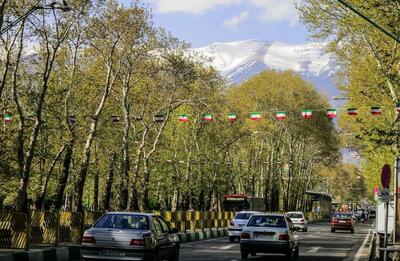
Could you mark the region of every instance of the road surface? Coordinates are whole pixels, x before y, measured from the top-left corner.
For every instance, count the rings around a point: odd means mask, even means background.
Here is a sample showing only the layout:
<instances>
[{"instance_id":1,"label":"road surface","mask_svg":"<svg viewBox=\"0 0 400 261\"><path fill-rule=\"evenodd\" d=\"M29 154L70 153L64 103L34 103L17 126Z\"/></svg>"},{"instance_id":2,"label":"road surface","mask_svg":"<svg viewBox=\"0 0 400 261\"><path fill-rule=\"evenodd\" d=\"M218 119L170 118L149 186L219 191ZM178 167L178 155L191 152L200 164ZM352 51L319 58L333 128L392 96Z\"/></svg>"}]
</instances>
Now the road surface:
<instances>
[{"instance_id":1,"label":"road surface","mask_svg":"<svg viewBox=\"0 0 400 261\"><path fill-rule=\"evenodd\" d=\"M356 258L357 254L365 239L371 226L370 224L357 224L355 234L346 231L333 233L330 232L330 227L328 222L310 224L308 228L308 232L298 232L301 238L300 253L300 258L297 260L318 261L337 261L342 260L346 261L355 260L364 261L364 260ZM240 247L238 242L230 243L227 237L183 244L181 247L180 261L236 261L240 260ZM276 255L258 254L255 257L249 256L248 260L286 260L284 256Z\"/></svg>"}]
</instances>

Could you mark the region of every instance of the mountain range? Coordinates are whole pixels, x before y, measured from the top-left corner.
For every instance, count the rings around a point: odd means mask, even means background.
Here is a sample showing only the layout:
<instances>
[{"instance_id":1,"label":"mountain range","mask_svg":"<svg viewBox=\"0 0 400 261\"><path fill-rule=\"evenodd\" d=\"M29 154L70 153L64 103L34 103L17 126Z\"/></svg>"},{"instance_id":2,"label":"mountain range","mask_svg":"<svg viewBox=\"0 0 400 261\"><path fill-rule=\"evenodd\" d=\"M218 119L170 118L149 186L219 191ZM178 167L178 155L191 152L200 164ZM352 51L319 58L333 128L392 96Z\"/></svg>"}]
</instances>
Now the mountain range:
<instances>
[{"instance_id":1,"label":"mountain range","mask_svg":"<svg viewBox=\"0 0 400 261\"><path fill-rule=\"evenodd\" d=\"M326 52L326 44L322 43L309 43L297 45L293 45L276 42L268 42L257 40L246 40L236 42L216 43L200 48L194 49L195 52L210 59L212 65L231 83L239 83L264 70L268 69L272 69L280 71L287 70L292 70L298 73L306 80L313 82L320 93L326 95L331 102L333 97L339 95L338 91L332 83L332 76L337 68L334 56Z\"/></svg>"}]
</instances>

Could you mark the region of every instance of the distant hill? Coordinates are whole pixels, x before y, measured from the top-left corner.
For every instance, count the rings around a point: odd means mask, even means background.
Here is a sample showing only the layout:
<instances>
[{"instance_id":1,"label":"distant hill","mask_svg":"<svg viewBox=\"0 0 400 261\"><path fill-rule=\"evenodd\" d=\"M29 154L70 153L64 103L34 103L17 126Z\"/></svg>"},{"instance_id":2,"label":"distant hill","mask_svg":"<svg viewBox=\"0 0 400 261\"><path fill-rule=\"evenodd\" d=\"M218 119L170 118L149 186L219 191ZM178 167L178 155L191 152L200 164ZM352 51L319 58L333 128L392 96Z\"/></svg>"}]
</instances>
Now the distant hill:
<instances>
[{"instance_id":1,"label":"distant hill","mask_svg":"<svg viewBox=\"0 0 400 261\"><path fill-rule=\"evenodd\" d=\"M205 47L194 49L198 53L212 59L212 65L226 77L229 82L234 83L239 83L262 71L268 69L281 70L292 70L302 75L304 79L313 82L320 93L326 95L332 102L332 97L340 94L332 83L331 78L335 70L335 58L325 52L325 45L320 43L313 43L297 45L292 45L274 42L267 42L256 40L245 40L245 41L222 43L215 43Z\"/></svg>"}]
</instances>

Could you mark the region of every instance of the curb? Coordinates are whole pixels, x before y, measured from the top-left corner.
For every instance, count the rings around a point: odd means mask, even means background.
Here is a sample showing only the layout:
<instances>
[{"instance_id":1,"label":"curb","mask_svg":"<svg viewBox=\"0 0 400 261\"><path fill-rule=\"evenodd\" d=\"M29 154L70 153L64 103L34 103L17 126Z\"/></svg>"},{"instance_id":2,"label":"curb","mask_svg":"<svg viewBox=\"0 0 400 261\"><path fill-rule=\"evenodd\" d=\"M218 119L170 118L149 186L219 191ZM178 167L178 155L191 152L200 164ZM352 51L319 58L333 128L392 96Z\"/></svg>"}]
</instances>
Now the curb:
<instances>
[{"instance_id":1,"label":"curb","mask_svg":"<svg viewBox=\"0 0 400 261\"><path fill-rule=\"evenodd\" d=\"M180 243L185 243L199 241L213 238L222 237L226 236L228 234L226 229L222 229L224 230L218 230L200 231L196 231L184 233L178 233L177 235L179 239Z\"/></svg>"},{"instance_id":2,"label":"curb","mask_svg":"<svg viewBox=\"0 0 400 261\"><path fill-rule=\"evenodd\" d=\"M35 249L23 252L13 253L15 254L10 254L0 255L0 261L55 261L53 260L62 261L67 261L71 259L80 259L80 246L69 246L67 247L50 248L44 249Z\"/></svg>"}]
</instances>

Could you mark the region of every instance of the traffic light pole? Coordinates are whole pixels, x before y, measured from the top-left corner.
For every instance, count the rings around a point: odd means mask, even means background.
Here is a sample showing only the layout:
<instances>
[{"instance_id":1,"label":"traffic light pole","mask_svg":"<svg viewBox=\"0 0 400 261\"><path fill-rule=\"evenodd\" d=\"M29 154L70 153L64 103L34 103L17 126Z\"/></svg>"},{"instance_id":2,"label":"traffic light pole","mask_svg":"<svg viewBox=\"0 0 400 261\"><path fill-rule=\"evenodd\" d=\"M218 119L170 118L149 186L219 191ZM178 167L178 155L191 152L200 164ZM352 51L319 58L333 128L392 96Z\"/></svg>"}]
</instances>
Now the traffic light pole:
<instances>
[{"instance_id":1,"label":"traffic light pole","mask_svg":"<svg viewBox=\"0 0 400 261\"><path fill-rule=\"evenodd\" d=\"M400 38L393 33L389 31L382 26L377 23L369 17L356 8L345 0L336 0L340 3L355 13L382 32L394 40L398 43L400 43Z\"/></svg>"}]
</instances>

